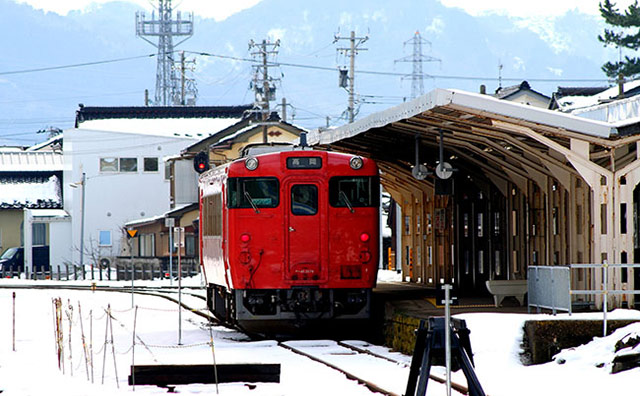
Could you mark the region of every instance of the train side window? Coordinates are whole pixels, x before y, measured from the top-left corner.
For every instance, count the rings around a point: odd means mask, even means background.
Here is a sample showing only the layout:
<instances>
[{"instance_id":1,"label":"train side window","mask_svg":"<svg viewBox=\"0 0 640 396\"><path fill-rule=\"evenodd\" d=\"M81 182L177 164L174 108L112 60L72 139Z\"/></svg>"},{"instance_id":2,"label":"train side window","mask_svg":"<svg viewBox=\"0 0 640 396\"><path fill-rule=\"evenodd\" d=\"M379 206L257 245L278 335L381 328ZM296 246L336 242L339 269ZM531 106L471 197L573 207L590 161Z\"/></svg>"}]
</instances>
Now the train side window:
<instances>
[{"instance_id":1,"label":"train side window","mask_svg":"<svg viewBox=\"0 0 640 396\"><path fill-rule=\"evenodd\" d=\"M228 178L228 208L253 208L254 206L258 208L276 208L279 204L279 182L277 178L273 177L249 177L245 178Z\"/></svg>"},{"instance_id":2,"label":"train side window","mask_svg":"<svg viewBox=\"0 0 640 396\"><path fill-rule=\"evenodd\" d=\"M334 207L377 207L379 204L379 181L377 176L342 176L340 177L332 177L329 182L329 197L330 205Z\"/></svg>"},{"instance_id":3,"label":"train side window","mask_svg":"<svg viewBox=\"0 0 640 396\"><path fill-rule=\"evenodd\" d=\"M313 185L300 184L291 186L291 213L295 215L311 216L316 214L318 210L318 191L317 186Z\"/></svg>"}]
</instances>

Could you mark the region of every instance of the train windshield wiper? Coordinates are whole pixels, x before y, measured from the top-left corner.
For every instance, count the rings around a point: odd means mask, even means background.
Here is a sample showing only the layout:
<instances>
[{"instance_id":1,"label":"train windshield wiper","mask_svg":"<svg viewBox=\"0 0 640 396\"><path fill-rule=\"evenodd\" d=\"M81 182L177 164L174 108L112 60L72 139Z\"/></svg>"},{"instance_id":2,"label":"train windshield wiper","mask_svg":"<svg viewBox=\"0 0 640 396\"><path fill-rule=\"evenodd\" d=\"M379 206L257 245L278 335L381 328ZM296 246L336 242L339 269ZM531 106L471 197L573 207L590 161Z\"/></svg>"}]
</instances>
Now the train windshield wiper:
<instances>
[{"instance_id":1,"label":"train windshield wiper","mask_svg":"<svg viewBox=\"0 0 640 396\"><path fill-rule=\"evenodd\" d=\"M339 194L343 199L346 205L349 209L351 213L354 213L354 210L352 206L350 201L344 192L345 191L340 190Z\"/></svg>"},{"instance_id":2,"label":"train windshield wiper","mask_svg":"<svg viewBox=\"0 0 640 396\"><path fill-rule=\"evenodd\" d=\"M244 194L245 197L249 202L255 213L260 213L251 196L248 191L245 191Z\"/></svg>"}]
</instances>

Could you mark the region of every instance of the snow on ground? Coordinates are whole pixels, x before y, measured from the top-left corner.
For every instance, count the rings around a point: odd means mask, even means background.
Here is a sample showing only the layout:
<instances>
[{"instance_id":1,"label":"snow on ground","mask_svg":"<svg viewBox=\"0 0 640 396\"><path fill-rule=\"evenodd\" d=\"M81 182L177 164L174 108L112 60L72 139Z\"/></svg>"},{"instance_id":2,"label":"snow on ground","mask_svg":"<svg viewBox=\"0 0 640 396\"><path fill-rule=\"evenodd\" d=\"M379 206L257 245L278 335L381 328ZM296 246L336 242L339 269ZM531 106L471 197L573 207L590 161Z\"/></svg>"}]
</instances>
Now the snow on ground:
<instances>
[{"instance_id":1,"label":"snow on ground","mask_svg":"<svg viewBox=\"0 0 640 396\"><path fill-rule=\"evenodd\" d=\"M0 389L4 395L36 396L54 393L70 396L91 394L95 396L129 394L134 391L126 382L133 359L131 348L133 336L135 310L129 294L116 292L20 289L0 289L0 356ZM277 346L275 341L250 341L240 333L221 327L207 328L203 319L190 312L182 311L182 346L178 345L178 313L175 304L157 297L136 295L133 303L137 306L135 364L213 364L213 353L208 341L213 334L216 363L278 363L282 365L280 384L258 384L254 390L242 383L219 384L219 395L371 395L367 389L332 370ZM579 394L584 396L605 394L621 396L638 394L637 385L640 373L638 368L613 375L609 374L615 341L630 333L640 334L640 325L631 325L605 338L597 338L590 344L561 352L555 362L533 366L522 366L519 357L523 323L529 319L551 318L562 319L600 319L602 315L596 313L552 316L530 314L475 313L460 315L470 329L477 375L486 393L492 396L562 395ZM63 300L64 373L58 367L55 339L53 297ZM393 376L393 391L403 393L409 369L399 366L383 375ZM176 387L182 395L215 394L215 385L193 384ZM88 345L93 347L93 383L88 379L82 343L81 324ZM106 309L109 304L112 310L115 363L111 344L107 343L105 352ZM166 390L152 386L136 386L134 394L151 395L166 394ZM12 294L16 292L16 351L12 351ZM617 310L608 314L610 318L640 318L640 312L631 310ZM410 357L401 356L382 347L375 347L376 352L410 363ZM353 370L376 372L377 368L366 365L377 364L369 357L362 357L362 366ZM428 395L444 395L442 385L430 381ZM188 303L204 310L204 301L185 295ZM1 279L0 286L34 283L27 281ZM453 375L454 381L465 384L464 374L460 371ZM69 323L67 314L71 315L71 349L68 343ZM194 277L183 284L199 285L200 280ZM432 372L442 375L444 368L434 367ZM110 282L105 284L127 286L127 282ZM599 369L598 363L607 363ZM337 354L333 359L343 359Z\"/></svg>"}]
</instances>

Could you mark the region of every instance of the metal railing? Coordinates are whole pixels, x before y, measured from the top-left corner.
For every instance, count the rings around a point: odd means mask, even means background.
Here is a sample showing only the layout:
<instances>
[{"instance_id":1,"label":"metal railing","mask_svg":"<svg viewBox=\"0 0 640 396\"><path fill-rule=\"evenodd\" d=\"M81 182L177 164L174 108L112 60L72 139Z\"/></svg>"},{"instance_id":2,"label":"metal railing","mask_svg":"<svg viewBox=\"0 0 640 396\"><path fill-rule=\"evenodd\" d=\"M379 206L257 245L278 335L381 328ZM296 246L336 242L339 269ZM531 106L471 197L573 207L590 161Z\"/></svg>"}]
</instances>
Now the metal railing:
<instances>
[{"instance_id":1,"label":"metal railing","mask_svg":"<svg viewBox=\"0 0 640 396\"><path fill-rule=\"evenodd\" d=\"M603 313L603 335L607 334L608 295L640 295L640 290L623 290L609 289L609 269L640 268L640 264L609 264L605 261L601 264L574 264L567 266L528 266L528 308L536 307L539 313L540 308L550 309L555 316L557 310L562 310L572 314L572 295L601 295L603 299L602 309ZM601 289L571 289L571 269L581 269L602 270Z\"/></svg>"},{"instance_id":2,"label":"metal railing","mask_svg":"<svg viewBox=\"0 0 640 396\"><path fill-rule=\"evenodd\" d=\"M598 290L569 290L570 295L603 295L603 301L602 307L603 311L603 336L607 336L607 321L608 299L608 295L631 295L640 294L640 290L609 290L608 279L608 273L610 268L640 268L640 264L608 264L606 260L601 264L574 264L569 267L573 269L595 269L602 268L602 289Z\"/></svg>"}]
</instances>

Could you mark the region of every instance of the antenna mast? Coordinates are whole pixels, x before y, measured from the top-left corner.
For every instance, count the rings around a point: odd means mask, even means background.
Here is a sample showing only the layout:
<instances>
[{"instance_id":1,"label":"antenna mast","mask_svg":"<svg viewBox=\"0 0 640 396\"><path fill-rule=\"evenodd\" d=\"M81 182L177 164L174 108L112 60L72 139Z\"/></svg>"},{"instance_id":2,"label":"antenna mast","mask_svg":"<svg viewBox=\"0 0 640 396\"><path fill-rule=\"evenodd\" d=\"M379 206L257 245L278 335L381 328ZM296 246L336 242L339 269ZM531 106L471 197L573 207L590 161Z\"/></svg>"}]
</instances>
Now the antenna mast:
<instances>
[{"instance_id":1,"label":"antenna mast","mask_svg":"<svg viewBox=\"0 0 640 396\"><path fill-rule=\"evenodd\" d=\"M144 12L136 12L136 35L154 46L158 49L155 98L154 104L166 106L171 105L179 105L183 103L183 98L182 81L182 76L177 76L175 65L181 62L175 59L174 48L185 41L193 35L193 13L184 13L185 19L179 10L176 21L172 19L172 9L171 0L158 0L157 19L154 10L150 20L146 20ZM195 91L193 91L193 99L185 101L195 103ZM183 39L175 44L173 42L174 37ZM154 37L158 38L157 44L150 40ZM182 75L185 68L179 66Z\"/></svg>"}]
</instances>

